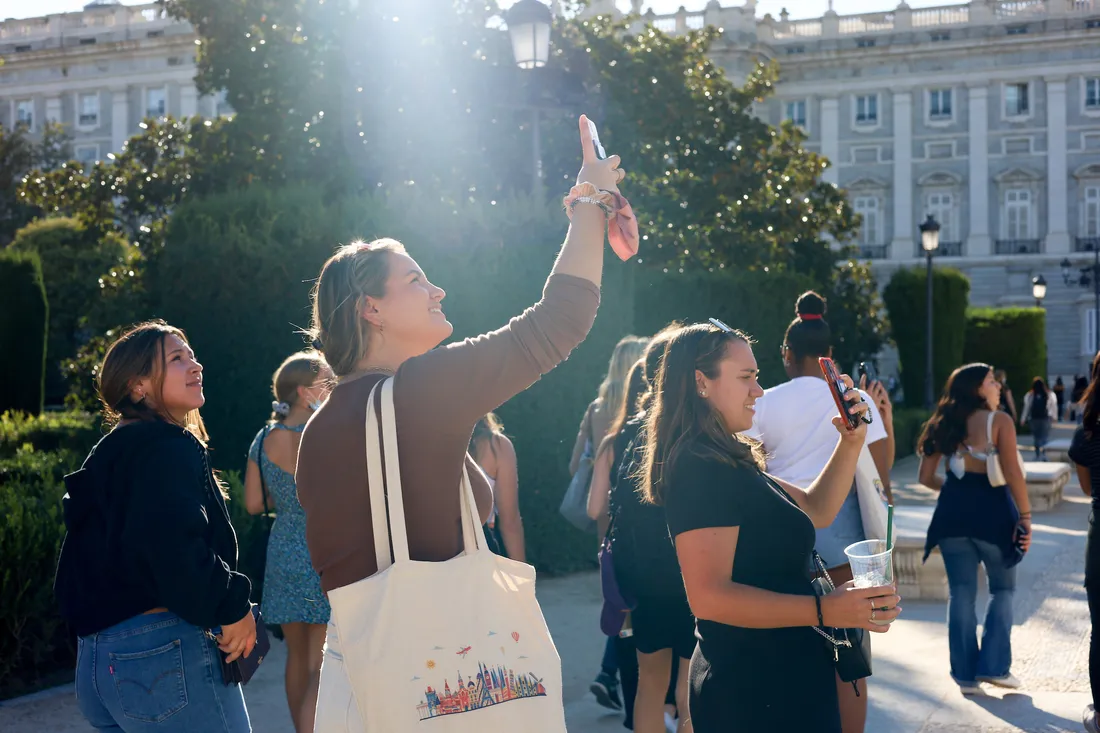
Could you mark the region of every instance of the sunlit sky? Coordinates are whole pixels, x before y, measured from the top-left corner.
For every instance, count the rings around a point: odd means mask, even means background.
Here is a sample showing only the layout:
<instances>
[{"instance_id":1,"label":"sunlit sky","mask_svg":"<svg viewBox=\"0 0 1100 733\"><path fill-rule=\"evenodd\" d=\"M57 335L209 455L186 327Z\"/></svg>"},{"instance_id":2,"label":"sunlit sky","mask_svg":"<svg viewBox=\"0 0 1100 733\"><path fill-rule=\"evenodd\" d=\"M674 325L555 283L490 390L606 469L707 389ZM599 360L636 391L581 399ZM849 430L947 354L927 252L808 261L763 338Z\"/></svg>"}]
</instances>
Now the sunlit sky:
<instances>
[{"instance_id":1,"label":"sunlit sky","mask_svg":"<svg viewBox=\"0 0 1100 733\"><path fill-rule=\"evenodd\" d=\"M0 19L31 17L80 10L85 3L81 0L0 0ZM768 12L777 17L782 8L786 7L793 18L820 17L827 9L829 0L757 0L757 16L761 17ZM897 0L834 0L834 9L841 14L853 14L891 10L898 5ZM689 10L699 10L705 7L707 0L647 0L644 4L645 9L652 7L657 14L673 13L682 5ZM948 5L959 0L908 0L908 4L914 8ZM630 11L630 0L617 0L617 4L623 11ZM721 0L723 5L740 5L744 0ZM129 5L144 4L135 0L123 0L123 4ZM500 6L505 7L511 4L513 0L500 0Z\"/></svg>"}]
</instances>

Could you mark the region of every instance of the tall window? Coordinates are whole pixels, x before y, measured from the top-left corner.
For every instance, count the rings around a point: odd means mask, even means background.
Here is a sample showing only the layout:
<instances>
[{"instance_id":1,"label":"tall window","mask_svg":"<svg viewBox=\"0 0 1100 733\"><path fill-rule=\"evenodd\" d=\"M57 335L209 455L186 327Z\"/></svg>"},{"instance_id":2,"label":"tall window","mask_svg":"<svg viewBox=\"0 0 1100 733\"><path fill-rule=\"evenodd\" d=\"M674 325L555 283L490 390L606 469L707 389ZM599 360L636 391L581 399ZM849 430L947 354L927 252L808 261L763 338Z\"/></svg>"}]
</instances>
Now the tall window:
<instances>
[{"instance_id":1,"label":"tall window","mask_svg":"<svg viewBox=\"0 0 1100 733\"><path fill-rule=\"evenodd\" d=\"M855 121L857 125L876 125L878 121L878 113L877 109L878 95L861 95L856 97Z\"/></svg>"},{"instance_id":2,"label":"tall window","mask_svg":"<svg viewBox=\"0 0 1100 733\"><path fill-rule=\"evenodd\" d=\"M1100 110L1100 77L1093 77L1085 79L1085 108L1091 110Z\"/></svg>"},{"instance_id":3,"label":"tall window","mask_svg":"<svg viewBox=\"0 0 1100 733\"><path fill-rule=\"evenodd\" d=\"M91 94L81 94L79 98L79 103L78 122L80 126L89 127L93 127L98 124L99 112L99 98L98 94L93 93Z\"/></svg>"},{"instance_id":4,"label":"tall window","mask_svg":"<svg viewBox=\"0 0 1100 733\"><path fill-rule=\"evenodd\" d=\"M1085 326L1082 330L1082 339L1081 354L1093 355L1097 352L1096 329L1096 312L1095 308L1088 308L1085 313Z\"/></svg>"},{"instance_id":5,"label":"tall window","mask_svg":"<svg viewBox=\"0 0 1100 733\"><path fill-rule=\"evenodd\" d=\"M1027 83L1015 83L1005 85L1004 90L1005 115L1008 117L1016 117L1028 115L1030 111L1029 98L1029 89Z\"/></svg>"},{"instance_id":6,"label":"tall window","mask_svg":"<svg viewBox=\"0 0 1100 733\"><path fill-rule=\"evenodd\" d=\"M929 116L930 119L939 121L950 120L953 114L952 109L952 91L949 87L945 89L933 89L928 92Z\"/></svg>"},{"instance_id":7,"label":"tall window","mask_svg":"<svg viewBox=\"0 0 1100 733\"><path fill-rule=\"evenodd\" d=\"M945 242L952 242L959 241L955 226L956 222L955 205L952 194L947 192L928 193L927 200L927 212L941 225L941 239Z\"/></svg>"},{"instance_id":8,"label":"tall window","mask_svg":"<svg viewBox=\"0 0 1100 733\"><path fill-rule=\"evenodd\" d=\"M166 89L164 87L147 89L147 94L146 115L150 117L158 118L166 116L167 96Z\"/></svg>"},{"instance_id":9,"label":"tall window","mask_svg":"<svg viewBox=\"0 0 1100 733\"><path fill-rule=\"evenodd\" d=\"M74 147L74 155L77 160L81 162L86 169L90 168L99 159L99 145L82 145Z\"/></svg>"},{"instance_id":10,"label":"tall window","mask_svg":"<svg viewBox=\"0 0 1100 733\"><path fill-rule=\"evenodd\" d=\"M1025 189L1011 189L1005 192L1005 225L1004 238L1010 240L1024 240L1032 238L1031 217L1032 204L1030 191Z\"/></svg>"},{"instance_id":11,"label":"tall window","mask_svg":"<svg viewBox=\"0 0 1100 733\"><path fill-rule=\"evenodd\" d=\"M34 104L33 100L21 100L16 103L16 123L24 125L32 129L34 128Z\"/></svg>"},{"instance_id":12,"label":"tall window","mask_svg":"<svg viewBox=\"0 0 1100 733\"><path fill-rule=\"evenodd\" d=\"M1082 236L1090 238L1095 238L1100 237L1100 186L1090 186L1085 188L1083 206L1083 229Z\"/></svg>"},{"instance_id":13,"label":"tall window","mask_svg":"<svg viewBox=\"0 0 1100 733\"><path fill-rule=\"evenodd\" d=\"M860 215L862 220L859 238L860 245L867 246L877 245L881 242L880 231L880 210L878 197L872 196L859 196L854 199L853 206L856 213Z\"/></svg>"},{"instance_id":14,"label":"tall window","mask_svg":"<svg viewBox=\"0 0 1100 733\"><path fill-rule=\"evenodd\" d=\"M787 101L785 108L785 119L791 121L796 125L802 127L806 126L806 100Z\"/></svg>"}]
</instances>

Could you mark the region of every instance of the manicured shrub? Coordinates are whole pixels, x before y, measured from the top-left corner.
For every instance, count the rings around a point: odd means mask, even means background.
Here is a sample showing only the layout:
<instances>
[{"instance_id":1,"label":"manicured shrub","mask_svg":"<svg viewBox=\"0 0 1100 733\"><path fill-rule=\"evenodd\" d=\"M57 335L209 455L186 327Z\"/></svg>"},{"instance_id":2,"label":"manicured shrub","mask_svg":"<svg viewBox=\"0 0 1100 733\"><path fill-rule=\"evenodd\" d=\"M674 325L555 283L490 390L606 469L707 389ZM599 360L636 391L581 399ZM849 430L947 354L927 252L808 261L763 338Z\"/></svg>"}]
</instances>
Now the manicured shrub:
<instances>
[{"instance_id":1,"label":"manicured shrub","mask_svg":"<svg viewBox=\"0 0 1100 733\"><path fill-rule=\"evenodd\" d=\"M901 379L904 390L906 405L912 407L923 406L925 400L927 327L927 275L923 267L899 270L885 287L884 296L890 319L892 335L899 352ZM965 318L969 294L969 279L960 271L950 268L936 267L933 276L933 395L939 394L949 374L963 363L966 333Z\"/></svg>"},{"instance_id":2,"label":"manicured shrub","mask_svg":"<svg viewBox=\"0 0 1100 733\"><path fill-rule=\"evenodd\" d=\"M60 404L66 395L67 387L60 368L64 360L74 357L78 347L87 339L84 324L89 315L95 312L101 295L100 278L111 270L123 269L128 249L126 243L115 233L102 238L88 231L78 220L67 218L54 218L36 221L19 230L10 246L11 251L36 253L41 259L43 280L49 305L49 330L47 350L46 399L48 404Z\"/></svg>"},{"instance_id":3,"label":"manicured shrub","mask_svg":"<svg viewBox=\"0 0 1100 733\"><path fill-rule=\"evenodd\" d=\"M29 445L40 451L69 450L79 454L87 454L102 435L101 420L98 415L81 411L47 412L34 416L12 411L0 415L0 458L10 457L22 446Z\"/></svg>"},{"instance_id":4,"label":"manicured shrub","mask_svg":"<svg viewBox=\"0 0 1100 733\"><path fill-rule=\"evenodd\" d=\"M19 410L34 415L42 412L44 400L44 381L49 307L43 282L41 260L34 252L0 251L0 293L4 294L0 309L0 383L5 387L0 392L0 413L10 410Z\"/></svg>"},{"instance_id":5,"label":"manicured shrub","mask_svg":"<svg viewBox=\"0 0 1100 733\"><path fill-rule=\"evenodd\" d=\"M1023 398L1037 375L1047 381L1047 350L1045 330L1045 311L1041 308L972 308L967 311L964 362L985 362L996 368L1005 369L1018 411L1023 409Z\"/></svg>"}]
</instances>

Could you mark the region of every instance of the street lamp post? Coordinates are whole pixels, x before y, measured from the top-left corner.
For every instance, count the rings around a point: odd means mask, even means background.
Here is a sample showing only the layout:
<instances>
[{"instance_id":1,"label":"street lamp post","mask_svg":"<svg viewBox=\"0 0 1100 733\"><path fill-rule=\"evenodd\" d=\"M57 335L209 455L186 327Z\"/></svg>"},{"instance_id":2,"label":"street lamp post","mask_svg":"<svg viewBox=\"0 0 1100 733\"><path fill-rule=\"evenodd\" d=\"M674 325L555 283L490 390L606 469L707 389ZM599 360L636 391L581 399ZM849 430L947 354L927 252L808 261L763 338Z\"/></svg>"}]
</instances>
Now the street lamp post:
<instances>
[{"instance_id":1,"label":"street lamp post","mask_svg":"<svg viewBox=\"0 0 1100 733\"><path fill-rule=\"evenodd\" d=\"M1045 298L1047 293L1047 283L1043 275L1041 273L1032 279L1032 293L1037 307L1042 307L1042 302Z\"/></svg>"},{"instance_id":2,"label":"street lamp post","mask_svg":"<svg viewBox=\"0 0 1100 733\"><path fill-rule=\"evenodd\" d=\"M1084 288L1093 287L1094 309L1092 324L1093 336L1093 353L1100 352L1100 247L1093 247L1094 259L1094 264L1088 267L1080 268L1080 275L1076 278L1071 277L1072 263L1065 257L1060 264L1063 280L1066 285L1078 285Z\"/></svg>"},{"instance_id":3,"label":"street lamp post","mask_svg":"<svg viewBox=\"0 0 1100 733\"><path fill-rule=\"evenodd\" d=\"M921 237L922 248L925 253L927 266L926 289L926 367L925 406L927 410L931 411L933 407L934 395L933 357L933 257L939 246L939 237L940 225L932 215L928 215L926 221L919 226Z\"/></svg>"},{"instance_id":4,"label":"street lamp post","mask_svg":"<svg viewBox=\"0 0 1100 733\"><path fill-rule=\"evenodd\" d=\"M506 12L506 21L511 40L514 57L518 67L526 71L544 67L548 63L551 30L553 18L551 8L537 0L519 0ZM540 114L537 106L532 105L533 165L532 193L541 201L544 197L541 150Z\"/></svg>"}]
</instances>

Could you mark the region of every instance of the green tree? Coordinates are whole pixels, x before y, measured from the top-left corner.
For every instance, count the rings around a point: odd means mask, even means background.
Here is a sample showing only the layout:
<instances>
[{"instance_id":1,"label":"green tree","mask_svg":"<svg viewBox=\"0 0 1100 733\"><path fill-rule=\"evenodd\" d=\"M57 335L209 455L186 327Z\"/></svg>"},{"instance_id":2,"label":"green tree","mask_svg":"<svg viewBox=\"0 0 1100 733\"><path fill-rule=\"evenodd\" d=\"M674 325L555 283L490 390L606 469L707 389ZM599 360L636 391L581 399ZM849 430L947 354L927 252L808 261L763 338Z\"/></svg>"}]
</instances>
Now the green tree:
<instances>
[{"instance_id":1,"label":"green tree","mask_svg":"<svg viewBox=\"0 0 1100 733\"><path fill-rule=\"evenodd\" d=\"M88 339L85 332L89 318L94 318L101 291L100 281L104 275L118 277L121 272L128 272L127 254L130 249L119 235L111 232L102 237L90 232L76 219L54 218L36 221L19 230L9 247L12 251L34 252L41 258L43 275L49 306L49 335L47 353L46 399L48 404L58 404L66 397L67 387L61 371L62 361L75 357L79 346Z\"/></svg>"},{"instance_id":2,"label":"green tree","mask_svg":"<svg viewBox=\"0 0 1100 733\"><path fill-rule=\"evenodd\" d=\"M43 129L41 137L37 142L31 137L26 125L17 125L13 130L0 126L0 247L10 242L16 231L39 214L39 210L19 194L20 182L27 173L33 170L52 170L71 157L70 138L61 125L49 121Z\"/></svg>"}]
</instances>

